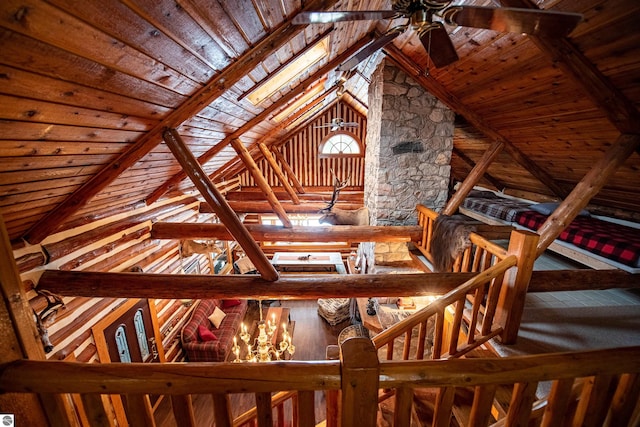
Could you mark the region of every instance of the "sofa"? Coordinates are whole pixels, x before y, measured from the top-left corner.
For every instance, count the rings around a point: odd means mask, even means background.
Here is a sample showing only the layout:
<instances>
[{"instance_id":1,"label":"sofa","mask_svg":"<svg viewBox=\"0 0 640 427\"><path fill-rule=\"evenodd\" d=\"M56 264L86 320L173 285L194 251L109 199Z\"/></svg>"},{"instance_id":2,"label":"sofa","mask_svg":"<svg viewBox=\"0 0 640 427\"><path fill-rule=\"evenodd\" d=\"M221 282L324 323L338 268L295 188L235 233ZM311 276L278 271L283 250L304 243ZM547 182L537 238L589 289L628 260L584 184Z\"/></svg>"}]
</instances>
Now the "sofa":
<instances>
[{"instance_id":1,"label":"sofa","mask_svg":"<svg viewBox=\"0 0 640 427\"><path fill-rule=\"evenodd\" d=\"M190 318L181 330L181 342L188 361L193 362L224 362L231 351L233 346L233 337L238 334L247 309L247 300L235 300L203 299L198 302ZM217 306L225 314L217 328L210 319Z\"/></svg>"}]
</instances>

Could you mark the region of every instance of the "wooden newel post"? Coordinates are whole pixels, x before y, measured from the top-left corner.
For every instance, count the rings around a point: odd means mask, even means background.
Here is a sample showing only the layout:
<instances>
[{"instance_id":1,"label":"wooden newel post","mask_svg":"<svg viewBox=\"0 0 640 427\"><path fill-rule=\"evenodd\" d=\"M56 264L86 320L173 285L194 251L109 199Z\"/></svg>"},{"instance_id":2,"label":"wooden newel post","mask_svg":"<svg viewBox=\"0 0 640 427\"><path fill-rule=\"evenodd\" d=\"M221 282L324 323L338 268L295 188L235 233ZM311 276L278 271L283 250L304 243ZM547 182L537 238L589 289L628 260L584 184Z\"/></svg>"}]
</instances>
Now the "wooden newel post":
<instances>
[{"instance_id":1,"label":"wooden newel post","mask_svg":"<svg viewBox=\"0 0 640 427\"><path fill-rule=\"evenodd\" d=\"M498 304L496 318L503 328L503 332L501 336L501 341L506 344L513 344L516 340L524 308L524 302L530 280L532 275L533 267L536 257L536 247L540 237L536 233L520 230L516 230L511 233L510 243L507 251L507 255L515 255L517 259L516 266L506 272Z\"/></svg>"},{"instance_id":2,"label":"wooden newel post","mask_svg":"<svg viewBox=\"0 0 640 427\"><path fill-rule=\"evenodd\" d=\"M342 403L341 407L342 413L341 422L342 426L376 427L379 381L379 362L377 353L370 339L362 337L348 338L342 343L340 355L342 367Z\"/></svg>"}]
</instances>

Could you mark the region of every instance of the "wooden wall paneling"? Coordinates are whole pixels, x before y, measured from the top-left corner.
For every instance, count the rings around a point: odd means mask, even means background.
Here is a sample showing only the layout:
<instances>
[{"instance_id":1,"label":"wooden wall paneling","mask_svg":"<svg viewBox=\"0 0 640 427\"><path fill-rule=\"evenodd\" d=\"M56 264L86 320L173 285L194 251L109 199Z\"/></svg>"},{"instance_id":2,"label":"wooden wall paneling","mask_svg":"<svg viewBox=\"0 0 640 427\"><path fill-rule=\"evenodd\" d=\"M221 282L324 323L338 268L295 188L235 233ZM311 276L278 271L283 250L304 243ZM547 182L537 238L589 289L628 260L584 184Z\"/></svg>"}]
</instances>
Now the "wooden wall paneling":
<instances>
[{"instance_id":1,"label":"wooden wall paneling","mask_svg":"<svg viewBox=\"0 0 640 427\"><path fill-rule=\"evenodd\" d=\"M162 130L166 127L172 127L178 125L218 97L245 74L246 70L259 63L261 58L272 52L302 29L297 27L289 26L281 26L252 48L247 51L231 65L195 93L175 111L165 118L143 137L137 140L135 147L125 153L112 163L113 167L103 169L74 194L72 203L71 198L64 202L48 213L46 217L36 224L25 237L27 241L35 242L40 241L65 218L77 210L78 206L82 206L92 197L113 181L121 172L131 166L159 143ZM330 6L333 2L316 0L309 3L304 7L312 10L319 6Z\"/></svg>"},{"instance_id":2,"label":"wooden wall paneling","mask_svg":"<svg viewBox=\"0 0 640 427\"><path fill-rule=\"evenodd\" d=\"M16 10L27 7L29 11L26 19L30 22L30 26L22 26L16 21L5 20L4 25L10 29L95 62L109 66L114 69L146 81L153 81L159 85L186 96L199 86L187 76L181 75L172 69L168 69L153 58L125 44L114 43L111 37L88 24L46 3L32 1L25 3L20 3L10 0L3 5ZM70 25L75 31L67 31ZM92 43L85 42L92 39Z\"/></svg>"},{"instance_id":3,"label":"wooden wall paneling","mask_svg":"<svg viewBox=\"0 0 640 427\"><path fill-rule=\"evenodd\" d=\"M132 116L124 116L120 113L114 113L76 106L67 106L52 102L48 102L7 95L0 95L0 101L4 106L2 114L4 119L41 123L48 123L66 125L76 125L79 119L87 127L128 130L135 131L146 131L155 125L156 120L149 119Z\"/></svg>"},{"instance_id":4,"label":"wooden wall paneling","mask_svg":"<svg viewBox=\"0 0 640 427\"><path fill-rule=\"evenodd\" d=\"M33 98L35 92L38 100L81 107L101 111L108 111L156 121L161 117L168 113L171 109L158 104L132 98L130 96L104 91L75 82L61 80L57 78L34 73L0 64L0 72L6 80L6 84L0 90L3 93L25 98ZM86 8L91 6L87 3Z\"/></svg>"},{"instance_id":5,"label":"wooden wall paneling","mask_svg":"<svg viewBox=\"0 0 640 427\"><path fill-rule=\"evenodd\" d=\"M185 96L170 90L130 75L76 55L51 45L6 29L0 29L0 43L3 53L3 64L17 68L23 68L23 58L30 57L29 70L49 77L56 78L63 75L65 80L74 82L81 85L91 87L125 96L135 93L144 101L166 107L175 108L185 100Z\"/></svg>"}]
</instances>

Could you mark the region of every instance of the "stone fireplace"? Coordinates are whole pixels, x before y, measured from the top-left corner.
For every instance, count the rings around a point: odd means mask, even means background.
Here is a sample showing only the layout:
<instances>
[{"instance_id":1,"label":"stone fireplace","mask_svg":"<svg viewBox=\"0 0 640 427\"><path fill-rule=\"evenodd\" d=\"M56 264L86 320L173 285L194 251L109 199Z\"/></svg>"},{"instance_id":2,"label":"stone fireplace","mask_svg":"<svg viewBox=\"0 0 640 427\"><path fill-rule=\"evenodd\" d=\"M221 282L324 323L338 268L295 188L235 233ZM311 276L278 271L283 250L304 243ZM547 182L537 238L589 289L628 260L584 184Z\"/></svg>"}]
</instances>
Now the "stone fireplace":
<instances>
[{"instance_id":1,"label":"stone fireplace","mask_svg":"<svg viewBox=\"0 0 640 427\"><path fill-rule=\"evenodd\" d=\"M450 171L451 152L453 147L454 113L389 60L383 59L372 75L369 90L369 106L367 124L367 143L364 192L365 204L371 212L371 225L413 225L417 223L416 204L422 204L437 211L442 209L447 200ZM407 245L367 244L362 248L370 264L373 259L379 264L408 259Z\"/></svg>"}]
</instances>

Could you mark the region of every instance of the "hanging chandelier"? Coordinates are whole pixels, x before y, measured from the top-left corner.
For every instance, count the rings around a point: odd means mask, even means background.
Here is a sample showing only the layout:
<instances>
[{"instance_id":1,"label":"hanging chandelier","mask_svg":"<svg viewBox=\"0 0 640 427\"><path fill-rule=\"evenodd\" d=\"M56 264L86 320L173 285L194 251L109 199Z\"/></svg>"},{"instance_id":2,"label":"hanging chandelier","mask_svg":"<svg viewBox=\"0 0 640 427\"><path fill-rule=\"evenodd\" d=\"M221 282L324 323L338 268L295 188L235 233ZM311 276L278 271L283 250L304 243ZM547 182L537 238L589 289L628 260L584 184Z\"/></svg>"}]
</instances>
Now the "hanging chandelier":
<instances>
[{"instance_id":1,"label":"hanging chandelier","mask_svg":"<svg viewBox=\"0 0 640 427\"><path fill-rule=\"evenodd\" d=\"M242 323L239 335L246 348L246 357L244 360L240 358L240 353L241 349L236 336L234 336L234 344L232 350L235 355L233 362L237 363L242 362L267 362L277 360L283 360L287 353L291 358L295 352L295 347L291 341L291 335L287 332L287 323L282 323L282 338L280 342L275 344L273 339L274 335L277 331L277 327L275 319L275 315L270 319L265 322L262 315L261 303L259 303L260 319L257 326L258 330L258 335L252 342L251 335L247 329L246 325Z\"/></svg>"}]
</instances>

